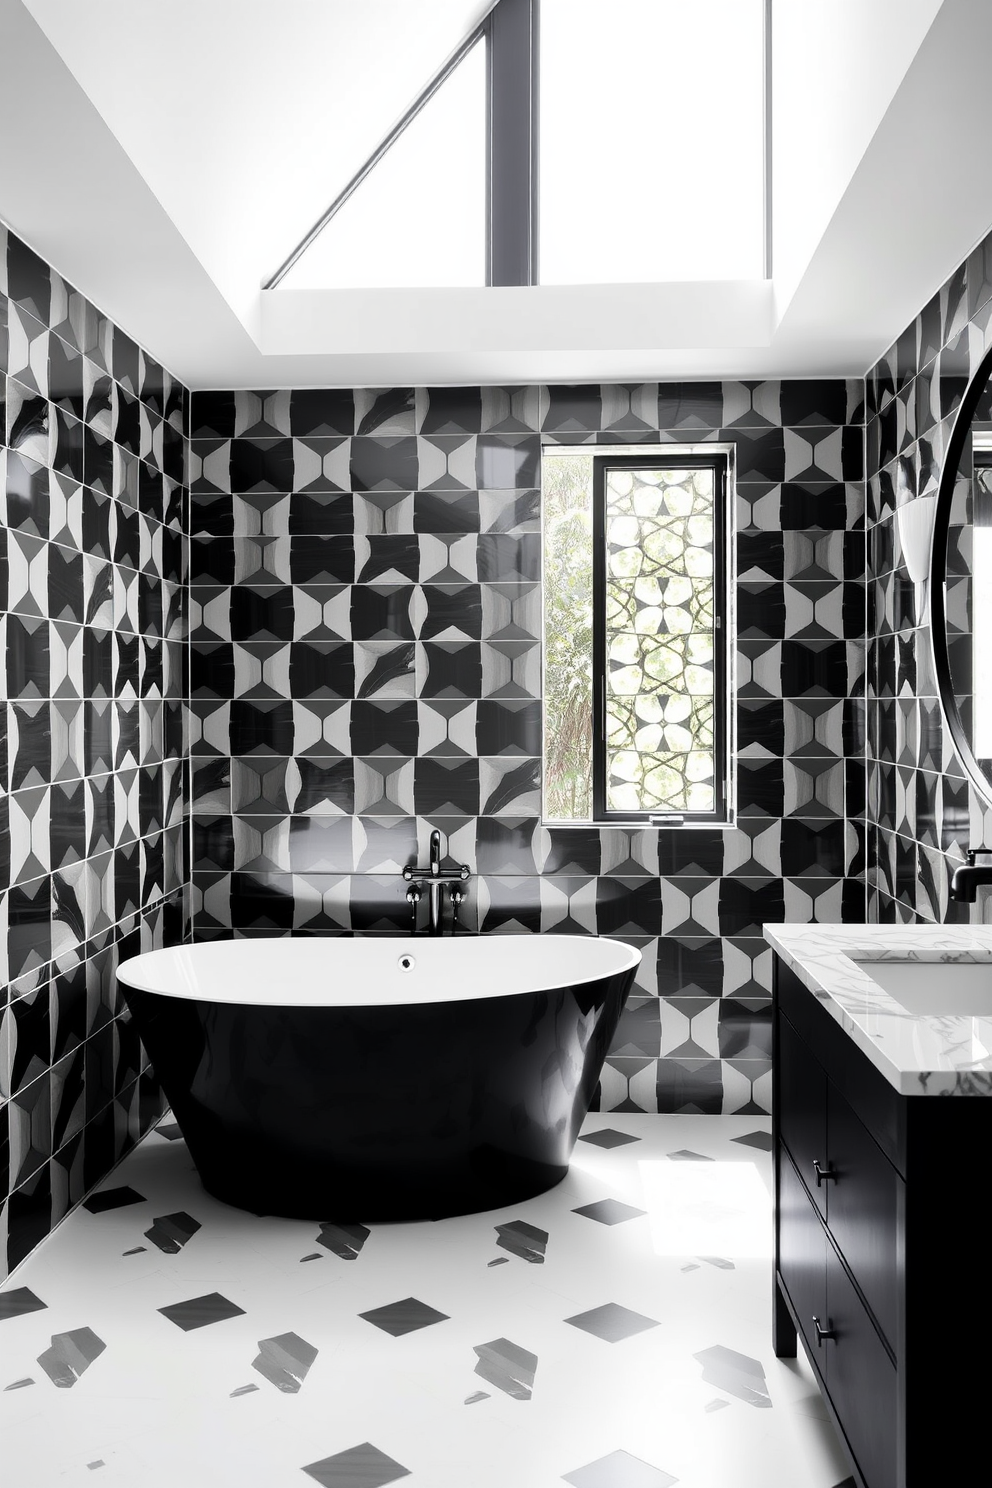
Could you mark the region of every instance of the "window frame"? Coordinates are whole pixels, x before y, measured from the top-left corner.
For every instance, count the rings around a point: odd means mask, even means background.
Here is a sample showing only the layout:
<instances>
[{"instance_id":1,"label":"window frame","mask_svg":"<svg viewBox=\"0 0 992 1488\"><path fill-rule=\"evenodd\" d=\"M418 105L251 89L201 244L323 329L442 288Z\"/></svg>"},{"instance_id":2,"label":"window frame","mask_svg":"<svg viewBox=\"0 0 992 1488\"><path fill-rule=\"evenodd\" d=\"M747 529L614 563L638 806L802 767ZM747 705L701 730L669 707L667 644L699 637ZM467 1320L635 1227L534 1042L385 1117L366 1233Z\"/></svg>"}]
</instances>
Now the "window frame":
<instances>
[{"instance_id":1,"label":"window frame","mask_svg":"<svg viewBox=\"0 0 992 1488\"><path fill-rule=\"evenodd\" d=\"M736 642L733 551L735 484L735 449L732 443L666 444L611 447L600 443L571 445L546 444L542 453L545 458L576 457L592 458L593 467L591 512L592 522L592 708L591 815L573 819L548 816L546 809L545 773L548 756L546 738L542 745L542 824L555 830L612 826L669 829L725 829L735 826ZM714 713L713 717L715 800L712 812L613 811L606 808L606 700L607 696L606 641L606 471L611 468L642 469L712 469L714 473Z\"/></svg>"}]
</instances>

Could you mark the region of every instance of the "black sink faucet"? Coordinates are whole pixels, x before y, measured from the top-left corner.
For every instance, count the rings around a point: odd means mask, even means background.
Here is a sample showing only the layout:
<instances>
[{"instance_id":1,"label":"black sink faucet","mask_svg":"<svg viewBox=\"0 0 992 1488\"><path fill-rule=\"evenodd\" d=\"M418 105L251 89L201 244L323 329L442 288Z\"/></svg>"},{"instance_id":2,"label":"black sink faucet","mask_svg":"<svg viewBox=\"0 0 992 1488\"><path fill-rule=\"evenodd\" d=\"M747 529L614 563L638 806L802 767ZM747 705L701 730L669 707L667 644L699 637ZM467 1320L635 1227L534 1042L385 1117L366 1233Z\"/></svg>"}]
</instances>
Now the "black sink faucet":
<instances>
[{"instance_id":1,"label":"black sink faucet","mask_svg":"<svg viewBox=\"0 0 992 1488\"><path fill-rule=\"evenodd\" d=\"M952 874L949 890L949 898L959 901L975 902L977 887L981 885L992 885L992 849L979 848L966 851L967 863L957 866ZM985 860L981 862L976 861L979 857Z\"/></svg>"},{"instance_id":2,"label":"black sink faucet","mask_svg":"<svg viewBox=\"0 0 992 1488\"><path fill-rule=\"evenodd\" d=\"M408 883L407 898L413 909L414 927L416 931L417 908L425 883L427 888L429 905L428 932L432 937L442 935L442 898L445 885L452 885L449 890L452 903L455 910L464 897L464 890L456 886L465 882L470 877L470 870L466 864L458 865L452 870L441 870L441 833L436 828L430 833L428 871L423 875L411 865L403 868L403 878Z\"/></svg>"}]
</instances>

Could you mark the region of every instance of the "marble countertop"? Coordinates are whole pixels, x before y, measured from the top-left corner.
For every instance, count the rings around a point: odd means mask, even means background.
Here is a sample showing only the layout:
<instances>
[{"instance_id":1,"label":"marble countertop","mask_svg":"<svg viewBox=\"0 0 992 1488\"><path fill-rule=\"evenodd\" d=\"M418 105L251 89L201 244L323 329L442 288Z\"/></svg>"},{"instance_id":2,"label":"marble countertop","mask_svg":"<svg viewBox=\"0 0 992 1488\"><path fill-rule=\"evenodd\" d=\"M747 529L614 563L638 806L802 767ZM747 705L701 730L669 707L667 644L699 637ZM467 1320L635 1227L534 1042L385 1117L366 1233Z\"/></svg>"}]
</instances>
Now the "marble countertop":
<instances>
[{"instance_id":1,"label":"marble countertop","mask_svg":"<svg viewBox=\"0 0 992 1488\"><path fill-rule=\"evenodd\" d=\"M909 1095L992 1096L992 995L989 1017L915 1014L906 1010L870 977L871 968L858 962L918 962L939 965L962 962L989 963L992 985L992 927L927 925L903 926L852 924L842 925L764 924L765 939L897 1091Z\"/></svg>"}]
</instances>

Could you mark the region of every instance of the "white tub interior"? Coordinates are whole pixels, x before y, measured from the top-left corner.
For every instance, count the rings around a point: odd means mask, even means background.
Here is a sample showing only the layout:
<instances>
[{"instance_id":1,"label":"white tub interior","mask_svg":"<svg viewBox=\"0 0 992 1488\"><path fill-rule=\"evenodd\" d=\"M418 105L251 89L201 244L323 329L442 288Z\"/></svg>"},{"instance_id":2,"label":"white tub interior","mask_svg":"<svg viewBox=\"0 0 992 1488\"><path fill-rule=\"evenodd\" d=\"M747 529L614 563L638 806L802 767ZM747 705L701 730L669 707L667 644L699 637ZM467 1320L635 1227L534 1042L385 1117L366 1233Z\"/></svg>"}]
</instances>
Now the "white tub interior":
<instances>
[{"instance_id":1,"label":"white tub interior","mask_svg":"<svg viewBox=\"0 0 992 1488\"><path fill-rule=\"evenodd\" d=\"M616 975L640 963L640 951L621 942L600 937L519 935L494 937L252 938L181 946L149 952L122 962L117 974L128 987L187 999L248 1005L343 1006L396 1005L474 999L530 993Z\"/></svg>"}]
</instances>

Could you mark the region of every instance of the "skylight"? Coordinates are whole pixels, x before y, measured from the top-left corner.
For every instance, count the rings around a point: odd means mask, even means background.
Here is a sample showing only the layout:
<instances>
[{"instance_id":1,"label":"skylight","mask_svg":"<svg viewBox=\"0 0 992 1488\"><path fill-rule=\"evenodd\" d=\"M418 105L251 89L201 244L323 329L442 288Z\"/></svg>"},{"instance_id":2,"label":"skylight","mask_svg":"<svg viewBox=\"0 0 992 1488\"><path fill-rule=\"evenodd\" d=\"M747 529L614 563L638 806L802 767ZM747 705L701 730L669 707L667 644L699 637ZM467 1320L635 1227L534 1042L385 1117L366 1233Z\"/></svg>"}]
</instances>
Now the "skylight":
<instances>
[{"instance_id":1,"label":"skylight","mask_svg":"<svg viewBox=\"0 0 992 1488\"><path fill-rule=\"evenodd\" d=\"M347 189L269 282L296 289L457 287L490 284L618 284L763 278L765 262L765 0L609 0L499 0L484 23L467 37Z\"/></svg>"},{"instance_id":2,"label":"skylight","mask_svg":"<svg viewBox=\"0 0 992 1488\"><path fill-rule=\"evenodd\" d=\"M326 288L480 286L485 284L486 47L480 40L460 62L281 281L285 288Z\"/></svg>"},{"instance_id":3,"label":"skylight","mask_svg":"<svg viewBox=\"0 0 992 1488\"><path fill-rule=\"evenodd\" d=\"M763 0L609 0L540 0L540 281L559 284L761 278L763 271Z\"/></svg>"}]
</instances>

